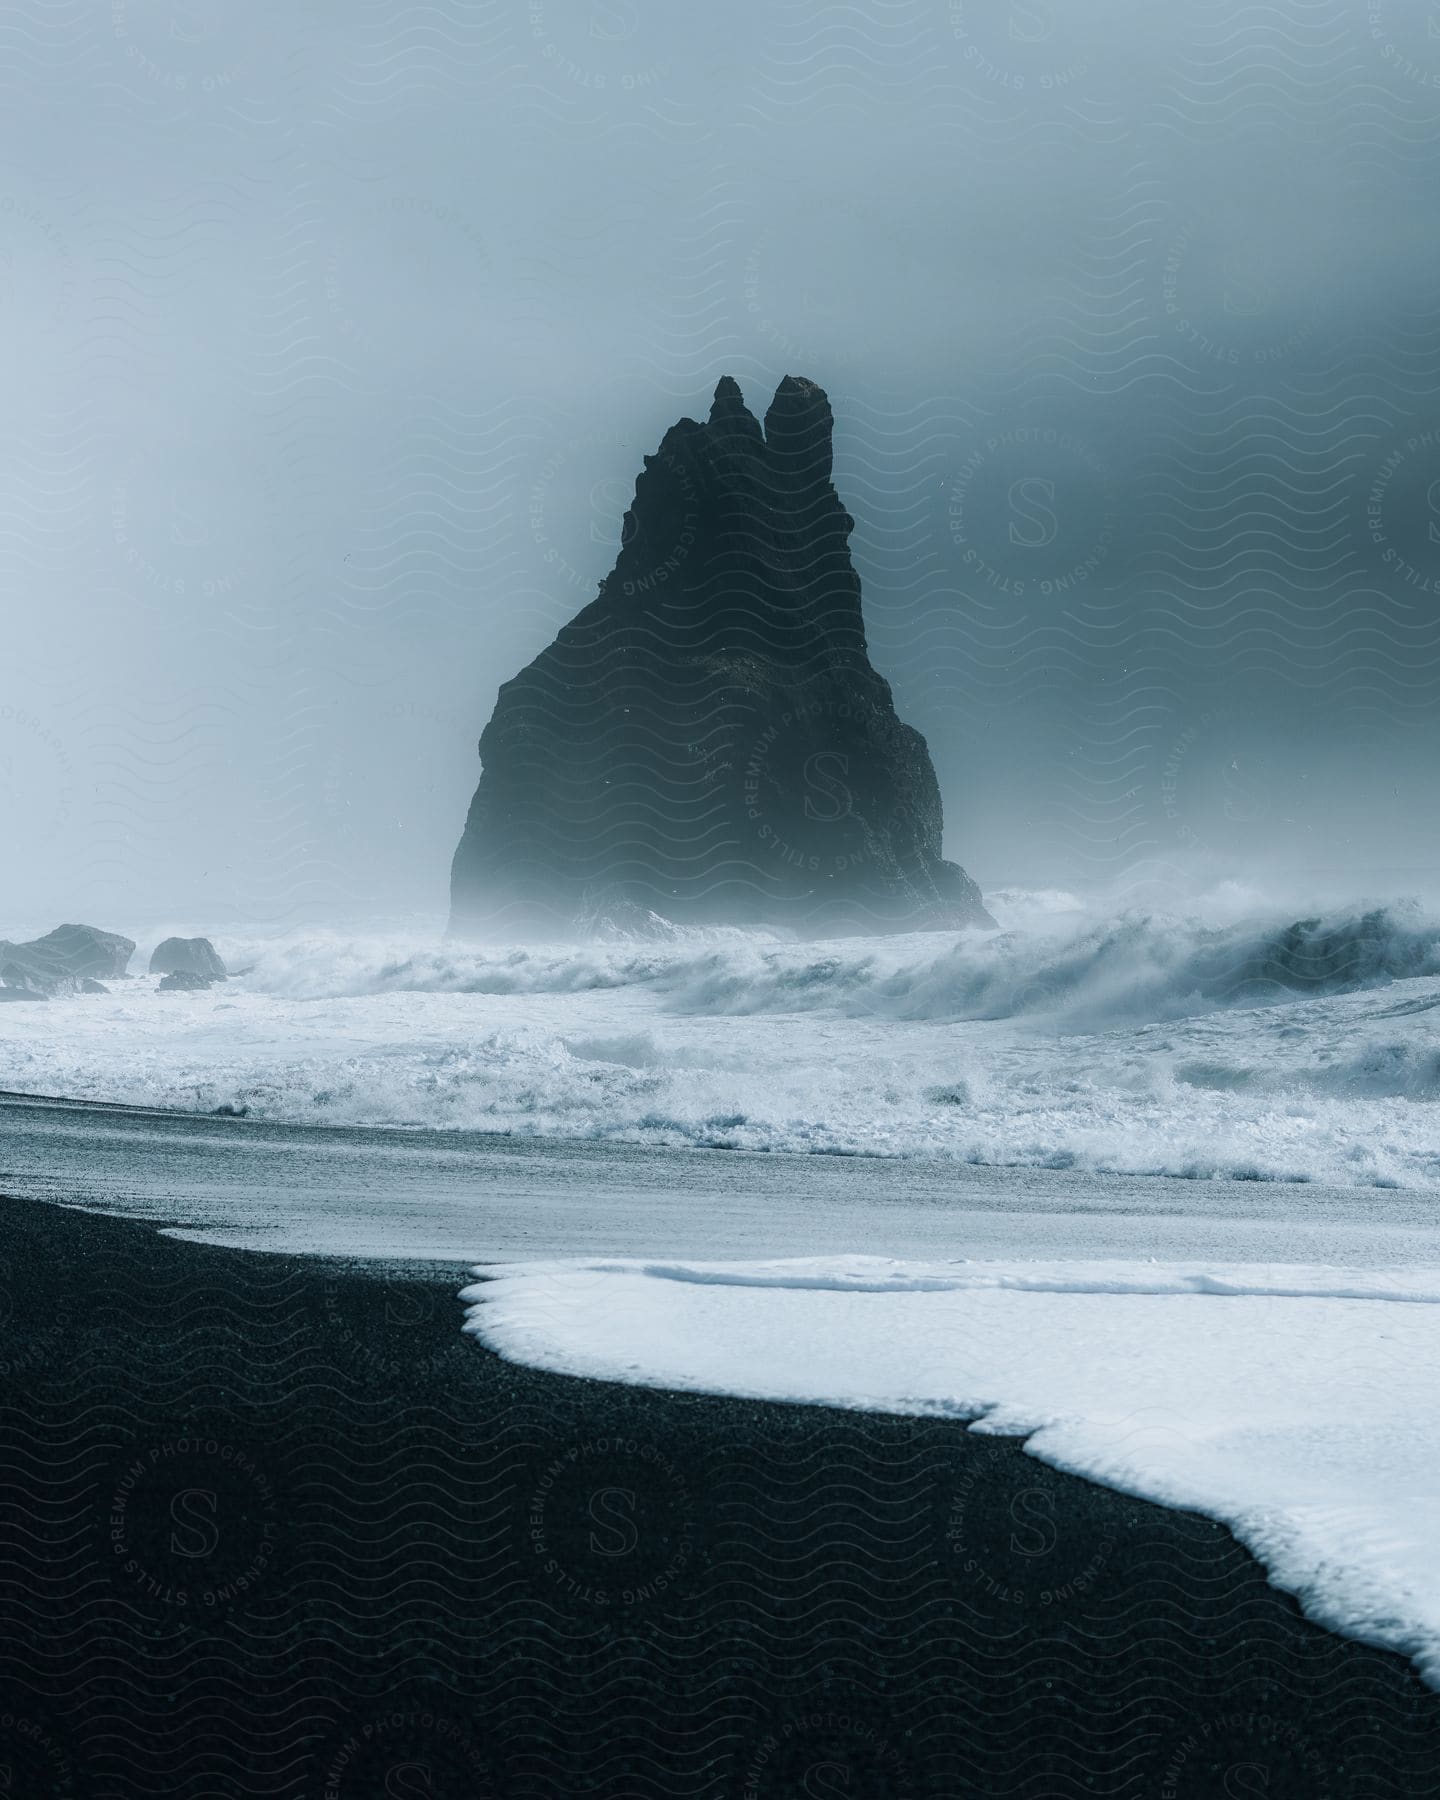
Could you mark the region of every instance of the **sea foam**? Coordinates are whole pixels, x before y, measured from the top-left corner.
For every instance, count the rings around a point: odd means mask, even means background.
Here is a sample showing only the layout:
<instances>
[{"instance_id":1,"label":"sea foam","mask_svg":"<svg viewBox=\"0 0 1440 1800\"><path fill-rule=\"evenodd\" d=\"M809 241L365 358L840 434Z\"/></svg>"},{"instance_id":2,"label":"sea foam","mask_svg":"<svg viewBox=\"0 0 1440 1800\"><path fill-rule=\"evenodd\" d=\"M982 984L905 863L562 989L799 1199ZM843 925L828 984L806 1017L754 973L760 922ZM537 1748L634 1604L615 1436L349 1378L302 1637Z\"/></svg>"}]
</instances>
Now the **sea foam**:
<instances>
[{"instance_id":1,"label":"sea foam","mask_svg":"<svg viewBox=\"0 0 1440 1800\"><path fill-rule=\"evenodd\" d=\"M1125 913L1097 919L1057 896L1006 912L1002 931L803 943L749 934L686 934L676 941L511 948L449 946L418 934L301 933L218 946L243 976L203 993L160 995L147 977L116 984L112 994L7 1010L0 1024L0 1087L323 1125L381 1125L776 1153L939 1157L980 1164L1376 1187L1440 1186L1440 1150L1430 1111L1440 1092L1440 931L1419 908L1400 905L1294 920Z\"/></svg>"}]
</instances>

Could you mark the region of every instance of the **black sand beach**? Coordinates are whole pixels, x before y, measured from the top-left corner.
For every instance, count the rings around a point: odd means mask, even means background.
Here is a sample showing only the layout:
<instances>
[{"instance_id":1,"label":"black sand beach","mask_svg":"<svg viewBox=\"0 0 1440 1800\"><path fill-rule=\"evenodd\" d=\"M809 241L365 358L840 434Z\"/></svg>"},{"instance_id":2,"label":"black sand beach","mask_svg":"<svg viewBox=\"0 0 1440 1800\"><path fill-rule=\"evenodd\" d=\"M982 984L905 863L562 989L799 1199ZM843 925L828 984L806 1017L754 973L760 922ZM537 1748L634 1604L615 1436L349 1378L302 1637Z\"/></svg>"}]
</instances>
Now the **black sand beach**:
<instances>
[{"instance_id":1,"label":"black sand beach","mask_svg":"<svg viewBox=\"0 0 1440 1800\"><path fill-rule=\"evenodd\" d=\"M1401 1660L1313 1628L1221 1527L1051 1473L1006 1441L976 1438L952 1423L826 1413L557 1379L506 1365L459 1334L462 1267L344 1265L176 1242L148 1226L31 1202L0 1201L4 1498L0 1537L0 1791L29 1796L597 1796L1207 1796L1417 1796L1440 1791L1440 1702Z\"/></svg>"}]
</instances>

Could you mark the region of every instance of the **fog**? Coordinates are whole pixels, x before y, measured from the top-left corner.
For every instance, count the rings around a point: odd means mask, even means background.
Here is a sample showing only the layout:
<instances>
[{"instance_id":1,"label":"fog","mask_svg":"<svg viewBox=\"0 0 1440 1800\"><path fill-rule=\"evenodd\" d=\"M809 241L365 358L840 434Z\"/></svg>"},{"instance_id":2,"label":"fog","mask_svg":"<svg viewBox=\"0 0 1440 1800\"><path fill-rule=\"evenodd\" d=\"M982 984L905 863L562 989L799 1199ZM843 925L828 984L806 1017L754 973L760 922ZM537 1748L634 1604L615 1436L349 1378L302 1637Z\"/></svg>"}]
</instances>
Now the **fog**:
<instances>
[{"instance_id":1,"label":"fog","mask_svg":"<svg viewBox=\"0 0 1440 1800\"><path fill-rule=\"evenodd\" d=\"M837 413L836 482L853 516L873 659L930 743L946 802L946 849L986 888L1033 883L1141 894L1230 878L1374 894L1432 884L1440 719L1440 308L1432 254L1437 180L1429 147L1440 47L1423 9L1380 0L1317 9L900 0L833 8L749 0L711 10L632 0L421 6L122 1L69 13L24 0L5 17L0 236L1 436L0 936L80 917L117 930L439 914L495 692L589 599L611 562L640 458L729 371L759 412L785 372L822 382Z\"/></svg>"}]
</instances>

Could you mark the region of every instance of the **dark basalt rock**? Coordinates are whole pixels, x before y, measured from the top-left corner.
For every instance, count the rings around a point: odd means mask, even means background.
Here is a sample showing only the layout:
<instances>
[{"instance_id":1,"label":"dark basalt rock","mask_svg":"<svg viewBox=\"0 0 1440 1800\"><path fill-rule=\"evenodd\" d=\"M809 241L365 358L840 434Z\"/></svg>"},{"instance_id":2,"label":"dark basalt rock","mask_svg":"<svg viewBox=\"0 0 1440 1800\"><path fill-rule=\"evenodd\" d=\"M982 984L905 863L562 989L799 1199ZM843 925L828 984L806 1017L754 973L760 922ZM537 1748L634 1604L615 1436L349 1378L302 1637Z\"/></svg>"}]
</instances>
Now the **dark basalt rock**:
<instances>
[{"instance_id":1,"label":"dark basalt rock","mask_svg":"<svg viewBox=\"0 0 1440 1800\"><path fill-rule=\"evenodd\" d=\"M189 938L169 937L156 947L149 960L149 974L187 973L219 979L225 978L227 973L225 965L209 940L203 937Z\"/></svg>"},{"instance_id":2,"label":"dark basalt rock","mask_svg":"<svg viewBox=\"0 0 1440 1800\"><path fill-rule=\"evenodd\" d=\"M198 991L210 988L220 977L195 973L188 971L177 971L165 975L158 984L156 991L160 993Z\"/></svg>"},{"instance_id":3,"label":"dark basalt rock","mask_svg":"<svg viewBox=\"0 0 1440 1800\"><path fill-rule=\"evenodd\" d=\"M125 976L135 945L133 940L86 925L65 924L36 940L20 943L0 941L0 982L11 988L30 989L49 996L84 991L83 982Z\"/></svg>"},{"instance_id":4,"label":"dark basalt rock","mask_svg":"<svg viewBox=\"0 0 1440 1800\"><path fill-rule=\"evenodd\" d=\"M506 938L571 934L587 919L659 916L661 922L765 924L818 934L992 925L975 882L941 855L942 801L924 738L897 718L889 685L870 665L849 536L854 524L831 484L831 409L820 387L787 375L760 427L731 377L720 381L707 424L682 418L643 464L616 565L596 596L528 667L504 685L480 743L482 774L453 865L451 930Z\"/></svg>"}]
</instances>

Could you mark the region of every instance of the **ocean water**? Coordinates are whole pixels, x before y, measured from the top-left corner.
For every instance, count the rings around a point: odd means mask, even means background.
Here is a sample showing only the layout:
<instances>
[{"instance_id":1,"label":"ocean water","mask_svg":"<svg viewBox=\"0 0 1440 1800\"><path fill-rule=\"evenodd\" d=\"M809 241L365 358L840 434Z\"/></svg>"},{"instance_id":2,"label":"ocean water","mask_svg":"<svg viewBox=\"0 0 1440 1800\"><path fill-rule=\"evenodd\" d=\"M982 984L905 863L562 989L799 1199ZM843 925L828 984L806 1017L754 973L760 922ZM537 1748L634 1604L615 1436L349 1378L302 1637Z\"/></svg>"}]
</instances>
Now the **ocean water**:
<instances>
[{"instance_id":1,"label":"ocean water","mask_svg":"<svg viewBox=\"0 0 1440 1800\"><path fill-rule=\"evenodd\" d=\"M1025 1438L1032 1455L1111 1486L1223 1519L1318 1621L1410 1656L1440 1683L1440 1592L1433 1577L1435 1432L1429 1400L1440 1319L1432 1192L1440 1186L1440 913L1415 900L1299 911L1228 890L1181 908L1104 907L1059 892L989 895L999 930L820 942L654 927L644 939L537 947L446 945L436 924L214 935L236 977L200 994L162 994L148 975L114 982L110 993L0 1008L0 1088L83 1104L0 1099L2 1191L163 1221L186 1237L269 1250L484 1265L470 1328L510 1359L619 1381L958 1417ZM175 920L137 936L139 968Z\"/></svg>"},{"instance_id":2,"label":"ocean water","mask_svg":"<svg viewBox=\"0 0 1440 1800\"><path fill-rule=\"evenodd\" d=\"M850 1156L947 1158L987 1166L1406 1189L1440 1187L1440 915L1415 900L1298 913L1228 891L1181 910L1099 909L1060 892L992 895L1001 930L802 943L753 933L664 931L651 940L519 948L446 946L433 923L384 930L214 934L228 965L246 972L202 994L160 994L148 975L115 982L110 993L0 1008L0 1088L318 1126L383 1126L646 1145ZM134 931L141 969L154 940Z\"/></svg>"}]
</instances>

